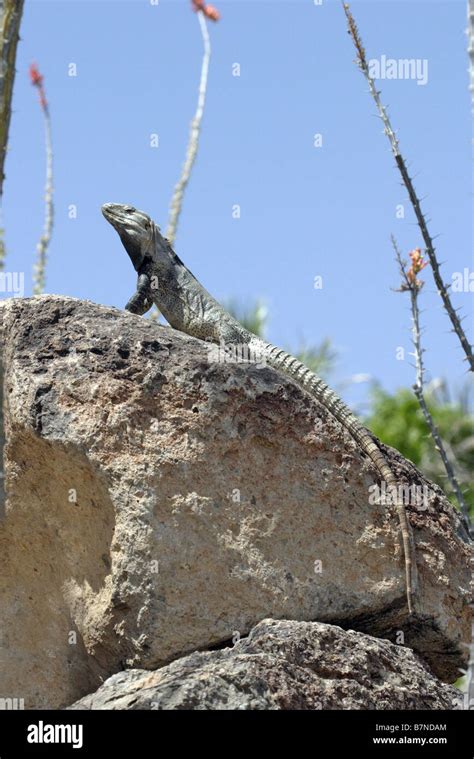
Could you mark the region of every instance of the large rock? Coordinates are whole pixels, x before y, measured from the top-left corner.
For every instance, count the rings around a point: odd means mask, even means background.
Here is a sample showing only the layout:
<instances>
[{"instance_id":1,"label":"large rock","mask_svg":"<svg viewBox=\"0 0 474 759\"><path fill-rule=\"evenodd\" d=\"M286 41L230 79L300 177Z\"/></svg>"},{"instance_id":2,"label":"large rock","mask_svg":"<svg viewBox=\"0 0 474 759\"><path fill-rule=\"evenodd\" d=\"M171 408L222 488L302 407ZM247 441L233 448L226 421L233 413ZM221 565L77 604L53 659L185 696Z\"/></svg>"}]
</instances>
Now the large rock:
<instances>
[{"instance_id":1,"label":"large rock","mask_svg":"<svg viewBox=\"0 0 474 759\"><path fill-rule=\"evenodd\" d=\"M0 526L0 697L24 697L26 707L60 707L95 689L108 675L128 667L153 669L183 654L231 639L236 630L243 636L264 617L325 621L357 629L413 647L442 679L453 681L465 663L470 630L468 544L457 514L442 493L393 450L386 450L388 461L402 481L430 488L426 505L408 507L416 542L420 586L418 615L408 620L406 613L403 558L397 518L392 510L369 500L369 489L380 480L370 461L319 404L290 381L268 368L210 362L209 345L128 313L68 298L46 296L2 302L0 309L4 370L4 407L6 423L6 514Z\"/></svg>"},{"instance_id":2,"label":"large rock","mask_svg":"<svg viewBox=\"0 0 474 759\"><path fill-rule=\"evenodd\" d=\"M348 710L374 709L427 710L462 708L462 695L454 687L440 683L410 650L370 636L321 623L265 620L252 629L249 637L224 650L194 653L153 672L135 669L115 674L94 693L76 702L70 709L145 709L168 710L172 709L227 710L237 709L254 710Z\"/></svg>"}]
</instances>

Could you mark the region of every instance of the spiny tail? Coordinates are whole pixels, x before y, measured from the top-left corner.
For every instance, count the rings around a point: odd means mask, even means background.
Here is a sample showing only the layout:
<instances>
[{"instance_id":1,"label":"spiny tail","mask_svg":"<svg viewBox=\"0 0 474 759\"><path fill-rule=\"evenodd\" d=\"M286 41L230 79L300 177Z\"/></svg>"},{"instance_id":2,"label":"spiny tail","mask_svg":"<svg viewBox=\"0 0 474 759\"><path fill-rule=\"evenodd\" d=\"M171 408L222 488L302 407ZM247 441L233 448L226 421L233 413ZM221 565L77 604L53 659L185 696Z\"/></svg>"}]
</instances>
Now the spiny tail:
<instances>
[{"instance_id":1,"label":"spiny tail","mask_svg":"<svg viewBox=\"0 0 474 759\"><path fill-rule=\"evenodd\" d=\"M325 406L330 412L348 431L370 458L386 483L388 491L394 494L395 506L401 530L405 567L407 606L410 615L414 606L414 592L417 583L413 541L405 507L397 491L397 480L389 467L383 454L368 431L352 413L346 405L326 383L297 359L281 349L259 340L259 344L256 349L262 351L268 364L292 378Z\"/></svg>"}]
</instances>

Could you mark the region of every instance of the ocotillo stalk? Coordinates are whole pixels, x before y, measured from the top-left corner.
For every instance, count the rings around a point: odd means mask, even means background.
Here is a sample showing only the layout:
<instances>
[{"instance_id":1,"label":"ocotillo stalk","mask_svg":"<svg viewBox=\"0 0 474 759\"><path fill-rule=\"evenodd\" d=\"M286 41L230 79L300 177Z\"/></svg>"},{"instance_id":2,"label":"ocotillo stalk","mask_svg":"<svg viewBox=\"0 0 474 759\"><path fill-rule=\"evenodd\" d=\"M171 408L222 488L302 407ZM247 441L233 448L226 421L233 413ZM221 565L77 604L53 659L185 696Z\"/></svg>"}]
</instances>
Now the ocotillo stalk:
<instances>
[{"instance_id":1,"label":"ocotillo stalk","mask_svg":"<svg viewBox=\"0 0 474 759\"><path fill-rule=\"evenodd\" d=\"M179 180L175 187L171 202L168 226L166 234L167 239L173 244L175 238L183 201L184 194L189 181L198 150L200 133L206 97L211 47L206 21L206 17L216 21L220 18L218 12L212 7L199 0L192 0L193 6L197 13L203 41L204 48L198 94L198 101L196 111L191 126L186 156L181 175Z\"/></svg>"},{"instance_id":2,"label":"ocotillo stalk","mask_svg":"<svg viewBox=\"0 0 474 759\"><path fill-rule=\"evenodd\" d=\"M348 3L342 2L348 25L348 30L357 52L357 63L366 80L384 126L384 131L389 140L392 151L410 200L423 239L437 289L455 332L460 342L470 366L471 371L474 371L474 357L471 345L466 336L456 311L452 305L449 295L448 289L441 276L432 237L429 231L427 221L421 208L421 204L403 157L400 151L398 139L392 126L386 109L382 102L373 78L370 73L369 66L358 28L352 14Z\"/></svg>"},{"instance_id":3,"label":"ocotillo stalk","mask_svg":"<svg viewBox=\"0 0 474 759\"><path fill-rule=\"evenodd\" d=\"M412 339L414 350L413 355L415 359L416 379L413 389L434 443L442 461L450 485L457 500L469 534L473 536L473 530L467 505L452 465L450 461L440 434L426 402L424 390L424 379L425 371L423 357L424 350L421 344L420 313L418 303L418 296L424 283L416 276L429 264L424 259L420 249L413 250L410 254L411 267L407 270L395 239L392 235L392 241L403 282L398 290L402 292L406 291L410 292L412 323Z\"/></svg>"},{"instance_id":4,"label":"ocotillo stalk","mask_svg":"<svg viewBox=\"0 0 474 759\"><path fill-rule=\"evenodd\" d=\"M15 66L17 46L24 4L24 0L0 0L0 121L0 199L3 194L4 170L5 158L7 150L8 137L11 114L11 105L15 73Z\"/></svg>"},{"instance_id":5,"label":"ocotillo stalk","mask_svg":"<svg viewBox=\"0 0 474 759\"><path fill-rule=\"evenodd\" d=\"M30 77L33 85L38 88L40 104L44 116L45 128L46 162L45 205L45 216L43 232L37 246L37 262L34 269L33 282L34 280L33 294L40 294L44 291L47 253L52 234L54 218L53 191L53 158L50 113L44 90L43 77L39 72L35 64L32 64L30 68Z\"/></svg>"},{"instance_id":6,"label":"ocotillo stalk","mask_svg":"<svg viewBox=\"0 0 474 759\"><path fill-rule=\"evenodd\" d=\"M216 22L220 19L220 14L214 7L205 4L204 0L191 0L193 8L196 12L198 17L204 48L198 94L198 101L196 111L192 122L185 160L180 177L175 187L171 201L166 236L170 243L174 242L181 213L185 190L189 182L193 166L195 162L198 150L201 127L206 97L209 66L211 51L210 41L206 22L206 18ZM154 321L158 320L159 312L155 306L152 311L150 317Z\"/></svg>"}]
</instances>

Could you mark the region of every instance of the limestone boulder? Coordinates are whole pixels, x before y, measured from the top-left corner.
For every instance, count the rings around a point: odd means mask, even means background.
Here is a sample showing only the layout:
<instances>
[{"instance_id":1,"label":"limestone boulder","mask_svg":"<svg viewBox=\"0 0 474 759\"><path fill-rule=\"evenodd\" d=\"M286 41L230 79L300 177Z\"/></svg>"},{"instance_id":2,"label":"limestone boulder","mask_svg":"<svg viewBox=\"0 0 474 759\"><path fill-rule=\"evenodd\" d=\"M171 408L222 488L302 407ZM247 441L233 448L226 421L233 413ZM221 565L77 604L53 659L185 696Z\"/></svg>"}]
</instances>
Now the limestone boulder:
<instances>
[{"instance_id":1,"label":"limestone boulder","mask_svg":"<svg viewBox=\"0 0 474 759\"><path fill-rule=\"evenodd\" d=\"M0 524L0 697L24 697L26 707L61 707L96 689L108 676L127 668L156 669L178 657L246 635L262 619L314 620L356 629L414 649L441 679L452 683L465 663L470 632L470 545L458 515L444 495L394 450L383 449L400 481L426 490L425 502L407 506L415 537L419 582L417 614L409 619L406 612L403 557L396 513L371 495L380 478L369 460L321 405L293 383L268 367L215 362L207 344L124 311L60 296L42 296L0 303L5 441L4 457L6 498Z\"/></svg>"}]
</instances>

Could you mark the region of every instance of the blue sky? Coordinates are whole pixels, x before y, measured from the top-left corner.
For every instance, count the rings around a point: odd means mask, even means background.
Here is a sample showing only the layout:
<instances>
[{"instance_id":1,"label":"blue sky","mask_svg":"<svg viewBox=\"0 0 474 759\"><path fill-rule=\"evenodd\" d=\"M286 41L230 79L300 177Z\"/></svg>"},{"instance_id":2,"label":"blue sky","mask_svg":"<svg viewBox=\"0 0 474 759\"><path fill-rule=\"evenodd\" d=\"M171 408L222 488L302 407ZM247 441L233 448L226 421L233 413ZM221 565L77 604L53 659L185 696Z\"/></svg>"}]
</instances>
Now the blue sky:
<instances>
[{"instance_id":1,"label":"blue sky","mask_svg":"<svg viewBox=\"0 0 474 759\"><path fill-rule=\"evenodd\" d=\"M213 50L203 131L198 158L185 200L175 250L216 298L264 299L270 311L268 339L288 349L330 337L339 356L332 383L367 372L389 390L412 384L408 298L391 290L399 281L389 238L393 231L404 253L422 243L366 84L356 65L341 6L336 0L246 1L212 0L222 13L221 22L209 25ZM26 0L18 58L3 207L9 270L26 272L27 294L31 292L31 269L43 223L44 165L44 128L36 93L28 79L28 64L36 60L44 76L51 112L54 144L56 220L47 273L47 290L123 308L135 285L135 274L117 236L99 212L102 202L124 202L145 210L166 229L169 200L182 165L197 94L202 48L198 22L188 0L162 0L155 6L148 0ZM472 265L471 109L468 88L465 1L354 0L352 5L369 57L427 60L429 81L421 86L412 78L378 82L432 225L445 278ZM435 291L430 271L425 269L422 302L428 377L446 377L454 388L466 380L466 366ZM471 330L472 292L452 294ZM345 399L359 404L367 394L367 385L345 388ZM406 361L395 358L398 345L406 348ZM159 149L149 147L152 133L159 134ZM396 206L405 204L405 219L396 218ZM322 147L313 147L314 133L322 134ZM233 205L241 205L241 219L232 218ZM233 63L240 63L241 77L232 76ZM70 63L77 64L77 77L68 76ZM71 204L77 206L77 219L67 216ZM316 276L323 277L323 289L313 288Z\"/></svg>"}]
</instances>

